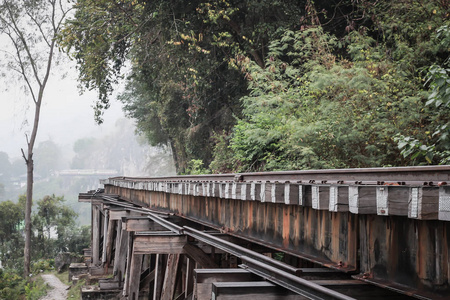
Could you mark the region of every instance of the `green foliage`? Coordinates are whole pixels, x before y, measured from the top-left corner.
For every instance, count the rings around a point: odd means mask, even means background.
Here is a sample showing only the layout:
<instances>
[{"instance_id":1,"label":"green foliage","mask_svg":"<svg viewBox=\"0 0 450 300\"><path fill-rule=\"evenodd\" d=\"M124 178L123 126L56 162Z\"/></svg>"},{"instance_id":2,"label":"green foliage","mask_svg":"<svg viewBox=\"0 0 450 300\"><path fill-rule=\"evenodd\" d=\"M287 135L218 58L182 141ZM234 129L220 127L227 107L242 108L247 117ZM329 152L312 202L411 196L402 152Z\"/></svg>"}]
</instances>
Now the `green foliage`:
<instances>
[{"instance_id":1,"label":"green foliage","mask_svg":"<svg viewBox=\"0 0 450 300\"><path fill-rule=\"evenodd\" d=\"M99 91L99 100L96 107L99 111L108 106L107 97L111 90L113 82L121 78L118 73L128 57L131 67L128 78L126 91L121 97L128 115L136 119L138 130L144 133L153 144L171 146L178 172L184 172L190 160L203 160L208 166L211 161L214 146L212 137L214 132L227 131L234 125L233 115L240 115L239 98L247 93L245 81L241 72L232 67L238 55L249 55L262 66L264 62L264 53L271 37L277 34L280 27L295 25L299 8L294 2L270 1L192 1L127 1L119 3L112 1L86 1L77 1L75 18L67 23L61 35L60 45L77 60L81 85L89 89L94 88Z\"/></svg>"},{"instance_id":2,"label":"green foliage","mask_svg":"<svg viewBox=\"0 0 450 300\"><path fill-rule=\"evenodd\" d=\"M31 268L32 274L38 274L43 272L50 271L54 270L54 266L55 262L53 258L51 259L40 259L36 261L32 262L32 264Z\"/></svg>"},{"instance_id":3,"label":"green foliage","mask_svg":"<svg viewBox=\"0 0 450 300\"><path fill-rule=\"evenodd\" d=\"M0 300L21 299L33 300L37 300L43 297L47 293L48 287L40 276L35 277L31 280L23 279L17 272L13 271L6 271L0 268Z\"/></svg>"},{"instance_id":4,"label":"green foliage","mask_svg":"<svg viewBox=\"0 0 450 300\"><path fill-rule=\"evenodd\" d=\"M190 160L188 164L186 170L186 174L197 175L202 174L206 174L210 173L209 170L205 169L204 167L204 163L200 160Z\"/></svg>"},{"instance_id":5,"label":"green foliage","mask_svg":"<svg viewBox=\"0 0 450 300\"><path fill-rule=\"evenodd\" d=\"M23 252L17 250L23 248L23 239L22 235L24 215L24 196L22 196L22 201L18 203L14 203L11 201L0 202L0 259L4 268L15 269L21 266L23 262Z\"/></svg>"},{"instance_id":6,"label":"green foliage","mask_svg":"<svg viewBox=\"0 0 450 300\"><path fill-rule=\"evenodd\" d=\"M27 283L24 288L25 290L25 296L27 300L38 300L42 298L42 297L46 295L48 288L43 279L39 275L35 280Z\"/></svg>"},{"instance_id":7,"label":"green foliage","mask_svg":"<svg viewBox=\"0 0 450 300\"><path fill-rule=\"evenodd\" d=\"M113 82L120 78L120 69L128 59L131 65L126 82L126 90L120 97L128 116L136 119L138 128L153 144L171 146L178 173L204 173L207 165L213 172L389 166L442 163L449 160L449 85L448 52L450 41L448 4L439 0L363 1L230 1L126 1L122 2L78 0L76 17L67 23L59 43L78 61L82 86L99 90L98 110L107 107Z\"/></svg>"},{"instance_id":8,"label":"green foliage","mask_svg":"<svg viewBox=\"0 0 450 300\"><path fill-rule=\"evenodd\" d=\"M437 31L435 39L441 52L446 53L447 57L443 62L442 66L434 64L430 67L426 77L431 91L425 104L430 122L434 127L427 132L427 136L420 139L409 136L401 135L397 136L398 147L401 151L402 156L410 158L414 162L416 161L421 164L428 163L433 163L446 164L450 163L450 120L449 116L450 108L450 58L449 54L450 40L450 30L449 25L443 25Z\"/></svg>"},{"instance_id":9,"label":"green foliage","mask_svg":"<svg viewBox=\"0 0 450 300\"><path fill-rule=\"evenodd\" d=\"M419 88L420 78L411 78L409 74L399 70L400 66L383 56L383 46L373 47L373 39L354 32L348 49L355 62L337 58L333 53L338 45L335 38L318 27L296 32L286 32L281 39L272 43L268 54L271 58L266 68L262 69L251 63L246 67L251 89L251 96L243 98L245 118L241 119L235 127L231 143L231 148L242 165L239 170L266 170L322 168L369 167L388 165L401 165L403 162L392 138L396 134L402 132L416 133L417 129L425 126L426 120L421 114L424 98Z\"/></svg>"},{"instance_id":10,"label":"green foliage","mask_svg":"<svg viewBox=\"0 0 450 300\"><path fill-rule=\"evenodd\" d=\"M3 300L16 299L20 299L22 294L24 294L25 290L25 282L21 276L17 272L5 271L2 269L0 269L0 299Z\"/></svg>"},{"instance_id":11,"label":"green foliage","mask_svg":"<svg viewBox=\"0 0 450 300\"><path fill-rule=\"evenodd\" d=\"M230 134L225 132L220 133L222 134L215 133L213 137L215 146L214 147L214 160L210 163L209 168L213 174L223 173L229 173L233 171L238 161L231 150L229 152Z\"/></svg>"},{"instance_id":12,"label":"green foliage","mask_svg":"<svg viewBox=\"0 0 450 300\"><path fill-rule=\"evenodd\" d=\"M64 197L52 195L51 196L47 196L37 201L37 210L32 219L33 228L36 230L37 234L34 239L33 257L38 258L54 258L58 252L63 252L70 251L67 247L71 238L71 228L73 228L75 224L76 213L69 207L64 204Z\"/></svg>"}]
</instances>

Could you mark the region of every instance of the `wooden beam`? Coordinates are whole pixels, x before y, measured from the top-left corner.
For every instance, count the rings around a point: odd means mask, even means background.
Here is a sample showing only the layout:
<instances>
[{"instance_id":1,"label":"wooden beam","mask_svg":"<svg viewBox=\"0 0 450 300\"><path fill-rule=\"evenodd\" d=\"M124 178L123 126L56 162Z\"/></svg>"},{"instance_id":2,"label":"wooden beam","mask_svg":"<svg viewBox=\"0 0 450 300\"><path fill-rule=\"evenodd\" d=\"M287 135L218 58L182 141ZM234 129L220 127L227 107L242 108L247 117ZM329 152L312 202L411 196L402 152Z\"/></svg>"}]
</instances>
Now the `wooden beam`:
<instances>
[{"instance_id":1,"label":"wooden beam","mask_svg":"<svg viewBox=\"0 0 450 300\"><path fill-rule=\"evenodd\" d=\"M438 219L439 209L439 191L442 188L430 187L412 187L410 193L409 206L408 217L410 218L426 220L433 220Z\"/></svg>"},{"instance_id":2,"label":"wooden beam","mask_svg":"<svg viewBox=\"0 0 450 300\"><path fill-rule=\"evenodd\" d=\"M330 195L329 204L329 211L338 212L349 211L349 188L348 186L340 185L331 185L329 188L329 197Z\"/></svg>"},{"instance_id":3,"label":"wooden beam","mask_svg":"<svg viewBox=\"0 0 450 300\"><path fill-rule=\"evenodd\" d=\"M200 248L193 245L186 243L183 248L185 252L188 256L199 264L204 268L209 268L209 269L213 268L217 268L219 267L212 258L203 251Z\"/></svg>"},{"instance_id":4,"label":"wooden beam","mask_svg":"<svg viewBox=\"0 0 450 300\"><path fill-rule=\"evenodd\" d=\"M94 266L98 266L100 263L100 231L100 216L99 207L96 205L92 205L92 262Z\"/></svg>"},{"instance_id":5,"label":"wooden beam","mask_svg":"<svg viewBox=\"0 0 450 300\"><path fill-rule=\"evenodd\" d=\"M180 255L181 254L169 254L168 257L167 265L164 280L161 296L161 300L172 300L174 295L176 282L177 272Z\"/></svg>"},{"instance_id":6,"label":"wooden beam","mask_svg":"<svg viewBox=\"0 0 450 300\"><path fill-rule=\"evenodd\" d=\"M116 223L116 233L115 248L114 263L113 270L113 274L116 278L117 279L122 280L117 276L118 274L118 268L120 259L122 259L123 261L124 255L120 256L120 250L123 237L122 236L122 222L120 221Z\"/></svg>"},{"instance_id":7,"label":"wooden beam","mask_svg":"<svg viewBox=\"0 0 450 300\"><path fill-rule=\"evenodd\" d=\"M139 288L140 290L147 289L147 291L150 284L155 278L155 269L154 269L142 278L141 277Z\"/></svg>"},{"instance_id":8,"label":"wooden beam","mask_svg":"<svg viewBox=\"0 0 450 300\"><path fill-rule=\"evenodd\" d=\"M154 284L153 299L154 300L160 300L161 296L163 282L164 278L163 259L163 254L156 254L155 276Z\"/></svg>"},{"instance_id":9,"label":"wooden beam","mask_svg":"<svg viewBox=\"0 0 450 300\"><path fill-rule=\"evenodd\" d=\"M139 298L139 291L140 281L142 262L143 255L141 254L133 254L132 256L130 270L130 276L128 294L128 299L133 300L138 300Z\"/></svg>"},{"instance_id":10,"label":"wooden beam","mask_svg":"<svg viewBox=\"0 0 450 300\"><path fill-rule=\"evenodd\" d=\"M143 214L138 212L126 210L122 208L123 209L111 209L110 212L110 219L115 220L120 220L124 217L128 218L142 216Z\"/></svg>"},{"instance_id":11,"label":"wooden beam","mask_svg":"<svg viewBox=\"0 0 450 300\"><path fill-rule=\"evenodd\" d=\"M194 299L211 299L212 285L213 282L217 282L252 281L256 281L261 279L252 273L243 269L238 268L234 269L194 269L194 287L193 289Z\"/></svg>"},{"instance_id":12,"label":"wooden beam","mask_svg":"<svg viewBox=\"0 0 450 300\"><path fill-rule=\"evenodd\" d=\"M349 212L356 214L377 214L376 191L376 186L369 186L355 185L353 186L349 186Z\"/></svg>"},{"instance_id":13,"label":"wooden beam","mask_svg":"<svg viewBox=\"0 0 450 300\"><path fill-rule=\"evenodd\" d=\"M125 274L126 268L125 270L127 259L127 254L129 241L130 237L130 233L126 232L125 230L121 230L120 242L120 246L118 250L116 247L116 253L115 257L114 270L115 270L113 274L121 281L123 280Z\"/></svg>"},{"instance_id":14,"label":"wooden beam","mask_svg":"<svg viewBox=\"0 0 450 300\"><path fill-rule=\"evenodd\" d=\"M109 210L105 210L104 212L103 225L103 239L102 258L102 263L103 265L106 261L106 249L108 232L109 216Z\"/></svg>"},{"instance_id":15,"label":"wooden beam","mask_svg":"<svg viewBox=\"0 0 450 300\"><path fill-rule=\"evenodd\" d=\"M112 252L114 237L115 230L116 228L115 223L116 221L109 219L108 226L106 241L106 247L105 268L107 271L110 264L111 264L112 256ZM117 235L116 238L117 240Z\"/></svg>"},{"instance_id":16,"label":"wooden beam","mask_svg":"<svg viewBox=\"0 0 450 300\"><path fill-rule=\"evenodd\" d=\"M191 259L188 257L186 257L186 273L185 282L184 289L185 287L184 293L184 297L187 298L192 294L194 285L194 275L195 261Z\"/></svg>"},{"instance_id":17,"label":"wooden beam","mask_svg":"<svg viewBox=\"0 0 450 300\"><path fill-rule=\"evenodd\" d=\"M142 217L144 218L126 218L126 230L129 231L138 231L136 232L143 231L167 231L167 229L159 224L150 219L146 217Z\"/></svg>"},{"instance_id":18,"label":"wooden beam","mask_svg":"<svg viewBox=\"0 0 450 300\"><path fill-rule=\"evenodd\" d=\"M330 193L329 186L327 185L314 185L311 187L312 195L312 207L313 209L322 210L328 210L329 208Z\"/></svg>"},{"instance_id":19,"label":"wooden beam","mask_svg":"<svg viewBox=\"0 0 450 300\"><path fill-rule=\"evenodd\" d=\"M290 291L271 283L267 281L253 281L251 282L216 282L212 283L212 291L211 298L217 300L230 300L245 299L247 300L252 297L257 297L258 300L289 300L308 299Z\"/></svg>"},{"instance_id":20,"label":"wooden beam","mask_svg":"<svg viewBox=\"0 0 450 300\"><path fill-rule=\"evenodd\" d=\"M133 233L128 233L127 231L128 237L127 241L126 246L127 244L126 250L127 256L126 254L126 259L124 259L126 262L125 270L126 274L124 274L125 276L125 280L123 293L124 297L129 295L129 290L130 284L129 286L130 278L130 268L133 252Z\"/></svg>"},{"instance_id":21,"label":"wooden beam","mask_svg":"<svg viewBox=\"0 0 450 300\"><path fill-rule=\"evenodd\" d=\"M187 242L187 237L184 235L136 235L134 238L134 252L140 254L181 254L185 253L183 248Z\"/></svg>"}]
</instances>

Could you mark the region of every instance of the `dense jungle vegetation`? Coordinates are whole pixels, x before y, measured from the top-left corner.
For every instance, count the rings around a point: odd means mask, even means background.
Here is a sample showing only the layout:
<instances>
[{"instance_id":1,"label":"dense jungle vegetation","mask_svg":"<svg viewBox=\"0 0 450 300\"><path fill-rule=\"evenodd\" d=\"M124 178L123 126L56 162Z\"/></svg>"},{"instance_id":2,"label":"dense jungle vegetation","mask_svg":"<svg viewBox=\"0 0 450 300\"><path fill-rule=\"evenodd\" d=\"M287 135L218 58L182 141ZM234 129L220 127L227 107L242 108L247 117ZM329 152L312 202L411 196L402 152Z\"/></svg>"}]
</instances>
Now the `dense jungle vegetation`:
<instances>
[{"instance_id":1,"label":"dense jungle vegetation","mask_svg":"<svg viewBox=\"0 0 450 300\"><path fill-rule=\"evenodd\" d=\"M153 145L168 145L172 149L178 173L279 170L292 169L394 166L449 163L450 79L449 59L450 41L449 0L359 0L249 1L215 0L207 1L77 0L74 17L66 22L58 43L77 63L81 88L98 90L98 100L95 105L97 121L101 122L102 112L107 108L116 83L124 82L126 87L120 98L128 115L136 120L138 128Z\"/></svg>"}]
</instances>

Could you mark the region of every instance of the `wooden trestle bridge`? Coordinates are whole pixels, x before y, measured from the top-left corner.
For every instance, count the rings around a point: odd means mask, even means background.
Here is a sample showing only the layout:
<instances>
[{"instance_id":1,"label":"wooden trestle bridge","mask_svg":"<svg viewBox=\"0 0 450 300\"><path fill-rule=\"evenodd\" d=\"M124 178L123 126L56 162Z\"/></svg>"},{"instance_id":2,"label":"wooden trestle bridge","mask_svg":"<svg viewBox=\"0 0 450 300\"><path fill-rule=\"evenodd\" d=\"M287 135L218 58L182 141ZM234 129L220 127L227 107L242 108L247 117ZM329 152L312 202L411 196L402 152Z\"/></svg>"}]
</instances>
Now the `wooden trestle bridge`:
<instances>
[{"instance_id":1,"label":"wooden trestle bridge","mask_svg":"<svg viewBox=\"0 0 450 300\"><path fill-rule=\"evenodd\" d=\"M143 178L116 177L102 180L105 189L79 194L79 201L92 203L92 247L86 252L90 283L98 281L98 286L85 286L82 299L244 299L257 296L258 300L272 299L450 299L450 184L450 166L323 170Z\"/></svg>"}]
</instances>

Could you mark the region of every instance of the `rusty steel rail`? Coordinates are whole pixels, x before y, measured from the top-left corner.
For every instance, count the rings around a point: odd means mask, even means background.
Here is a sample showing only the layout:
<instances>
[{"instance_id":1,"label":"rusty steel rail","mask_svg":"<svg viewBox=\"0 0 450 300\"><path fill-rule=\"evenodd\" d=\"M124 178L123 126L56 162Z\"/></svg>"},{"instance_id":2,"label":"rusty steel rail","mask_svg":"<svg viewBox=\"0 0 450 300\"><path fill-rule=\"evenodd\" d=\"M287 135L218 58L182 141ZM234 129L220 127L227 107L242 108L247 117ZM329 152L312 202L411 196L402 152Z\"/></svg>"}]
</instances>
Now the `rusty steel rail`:
<instances>
[{"instance_id":1,"label":"rusty steel rail","mask_svg":"<svg viewBox=\"0 0 450 300\"><path fill-rule=\"evenodd\" d=\"M308 299L317 300L355 300L355 299L294 275L300 270L289 265L240 246L224 240L204 232L199 231L184 225L183 230L184 234L188 235L198 240L206 243L236 256L240 258L245 263L241 266L245 269L296 293Z\"/></svg>"},{"instance_id":2,"label":"rusty steel rail","mask_svg":"<svg viewBox=\"0 0 450 300\"><path fill-rule=\"evenodd\" d=\"M243 262L244 263L239 266L257 275L296 293L308 299L317 300L356 300L356 299L337 292L312 282L288 273L280 269L271 266L246 256L242 256L240 257Z\"/></svg>"},{"instance_id":3,"label":"rusty steel rail","mask_svg":"<svg viewBox=\"0 0 450 300\"><path fill-rule=\"evenodd\" d=\"M437 184L439 182L446 182L450 181L450 165L444 165L440 166L395 167L377 168L332 169L314 170L288 171L265 172L220 174L171 176L159 177L113 177L109 179L149 181L181 182L186 181L260 181L282 182L313 181L319 183L324 181L331 182L367 182L371 183L390 182L408 182Z\"/></svg>"}]
</instances>

